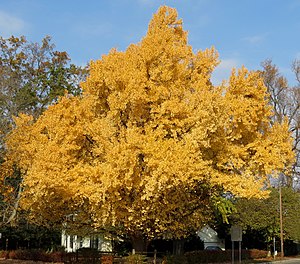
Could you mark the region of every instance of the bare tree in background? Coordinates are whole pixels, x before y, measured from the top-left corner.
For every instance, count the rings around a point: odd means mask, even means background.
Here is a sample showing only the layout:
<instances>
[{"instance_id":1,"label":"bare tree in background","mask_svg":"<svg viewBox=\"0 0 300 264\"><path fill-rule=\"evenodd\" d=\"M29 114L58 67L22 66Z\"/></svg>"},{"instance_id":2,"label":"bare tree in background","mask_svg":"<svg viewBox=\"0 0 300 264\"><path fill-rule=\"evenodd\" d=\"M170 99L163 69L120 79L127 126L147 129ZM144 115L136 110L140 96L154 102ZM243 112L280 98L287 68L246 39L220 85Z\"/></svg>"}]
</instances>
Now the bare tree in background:
<instances>
[{"instance_id":1,"label":"bare tree in background","mask_svg":"<svg viewBox=\"0 0 300 264\"><path fill-rule=\"evenodd\" d=\"M295 151L296 158L295 163L293 167L293 178L300 176L300 60L295 60L292 65L292 69L295 74L295 76L297 83L295 86L290 86L287 80L279 71L278 67L270 60L265 60L262 64L263 69L262 73L264 80L266 86L270 95L270 101L274 108L274 121L282 122L287 117L289 124L294 140L293 150ZM292 177L290 180L285 177L286 184L292 185Z\"/></svg>"}]
</instances>

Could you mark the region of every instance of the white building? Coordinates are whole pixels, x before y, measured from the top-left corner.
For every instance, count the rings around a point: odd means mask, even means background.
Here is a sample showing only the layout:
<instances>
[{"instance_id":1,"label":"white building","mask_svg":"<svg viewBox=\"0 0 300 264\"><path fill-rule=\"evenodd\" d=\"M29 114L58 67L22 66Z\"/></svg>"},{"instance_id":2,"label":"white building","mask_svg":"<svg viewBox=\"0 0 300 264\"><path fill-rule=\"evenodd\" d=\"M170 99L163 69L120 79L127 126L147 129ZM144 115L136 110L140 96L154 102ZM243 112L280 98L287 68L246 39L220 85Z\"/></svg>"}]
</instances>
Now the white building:
<instances>
[{"instance_id":1,"label":"white building","mask_svg":"<svg viewBox=\"0 0 300 264\"><path fill-rule=\"evenodd\" d=\"M110 239L106 237L102 234L93 235L88 237L83 237L75 235L70 235L66 234L63 230L61 240L61 245L66 248L64 249L68 252L77 252L75 251L81 248L93 248L103 252L111 252L112 250L112 243Z\"/></svg>"},{"instance_id":2,"label":"white building","mask_svg":"<svg viewBox=\"0 0 300 264\"><path fill-rule=\"evenodd\" d=\"M217 232L215 230L208 226L206 226L201 229L201 230L197 232L197 234L204 243L204 249L206 249L208 247L218 247L222 249L223 250L225 250L225 243L224 239L220 239L218 236Z\"/></svg>"}]
</instances>

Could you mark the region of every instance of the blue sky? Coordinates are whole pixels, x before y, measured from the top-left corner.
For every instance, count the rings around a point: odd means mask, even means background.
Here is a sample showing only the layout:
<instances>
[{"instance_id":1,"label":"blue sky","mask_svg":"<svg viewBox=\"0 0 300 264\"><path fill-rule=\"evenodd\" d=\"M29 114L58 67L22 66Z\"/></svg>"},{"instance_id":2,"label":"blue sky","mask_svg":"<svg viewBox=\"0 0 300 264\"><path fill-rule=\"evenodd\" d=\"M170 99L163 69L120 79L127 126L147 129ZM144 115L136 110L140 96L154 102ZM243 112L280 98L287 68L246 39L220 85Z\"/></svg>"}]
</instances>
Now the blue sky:
<instances>
[{"instance_id":1,"label":"blue sky","mask_svg":"<svg viewBox=\"0 0 300 264\"><path fill-rule=\"evenodd\" d=\"M215 72L214 77L215 83L227 77L232 67L239 67L243 65L250 69L260 69L261 62L266 59L272 59L293 86L296 82L291 71L292 61L300 57L300 0L172 0L97 0L0 0L0 35L4 37L25 35L29 41L38 42L46 35L50 35L58 50L67 52L75 64L84 65L91 60L100 59L102 54L107 54L111 48L115 47L119 50L125 50L130 43L138 43L146 33L148 23L161 4L177 8L179 17L183 19L184 27L189 33L189 42L195 51L213 46L218 50L222 62Z\"/></svg>"}]
</instances>

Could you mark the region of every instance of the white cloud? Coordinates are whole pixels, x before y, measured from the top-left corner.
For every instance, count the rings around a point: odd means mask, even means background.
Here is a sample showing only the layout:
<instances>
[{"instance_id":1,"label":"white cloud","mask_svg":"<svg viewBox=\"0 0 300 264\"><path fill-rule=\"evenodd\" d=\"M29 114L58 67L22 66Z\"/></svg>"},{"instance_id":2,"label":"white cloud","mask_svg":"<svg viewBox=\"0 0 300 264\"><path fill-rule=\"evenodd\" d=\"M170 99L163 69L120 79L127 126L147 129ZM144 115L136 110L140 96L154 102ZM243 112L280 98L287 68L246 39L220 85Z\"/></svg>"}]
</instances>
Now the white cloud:
<instances>
[{"instance_id":1,"label":"white cloud","mask_svg":"<svg viewBox=\"0 0 300 264\"><path fill-rule=\"evenodd\" d=\"M4 37L8 37L11 35L15 34L19 34L24 30L25 26L25 22L21 19L17 17L0 10L0 31L2 36Z\"/></svg>"},{"instance_id":2,"label":"white cloud","mask_svg":"<svg viewBox=\"0 0 300 264\"><path fill-rule=\"evenodd\" d=\"M212 82L214 85L218 85L222 83L223 80L228 80L229 77L233 68L238 68L240 63L239 62L237 59L233 59L233 58L231 59L227 59L221 60L221 62L216 68L212 75Z\"/></svg>"}]
</instances>

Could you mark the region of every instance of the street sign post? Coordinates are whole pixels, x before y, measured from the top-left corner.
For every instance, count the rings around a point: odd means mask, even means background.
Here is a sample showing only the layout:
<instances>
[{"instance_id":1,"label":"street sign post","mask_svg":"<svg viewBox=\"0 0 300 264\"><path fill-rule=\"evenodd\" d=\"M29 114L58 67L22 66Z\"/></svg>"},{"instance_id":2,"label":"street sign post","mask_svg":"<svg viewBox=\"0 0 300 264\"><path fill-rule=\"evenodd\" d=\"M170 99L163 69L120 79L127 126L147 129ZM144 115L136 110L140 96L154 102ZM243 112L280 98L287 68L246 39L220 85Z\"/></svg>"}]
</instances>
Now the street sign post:
<instances>
[{"instance_id":1,"label":"street sign post","mask_svg":"<svg viewBox=\"0 0 300 264\"><path fill-rule=\"evenodd\" d=\"M242 227L237 225L231 227L231 233L232 249L232 264L234 264L234 243L236 240L239 244L239 263L241 264L241 250L242 234Z\"/></svg>"}]
</instances>

